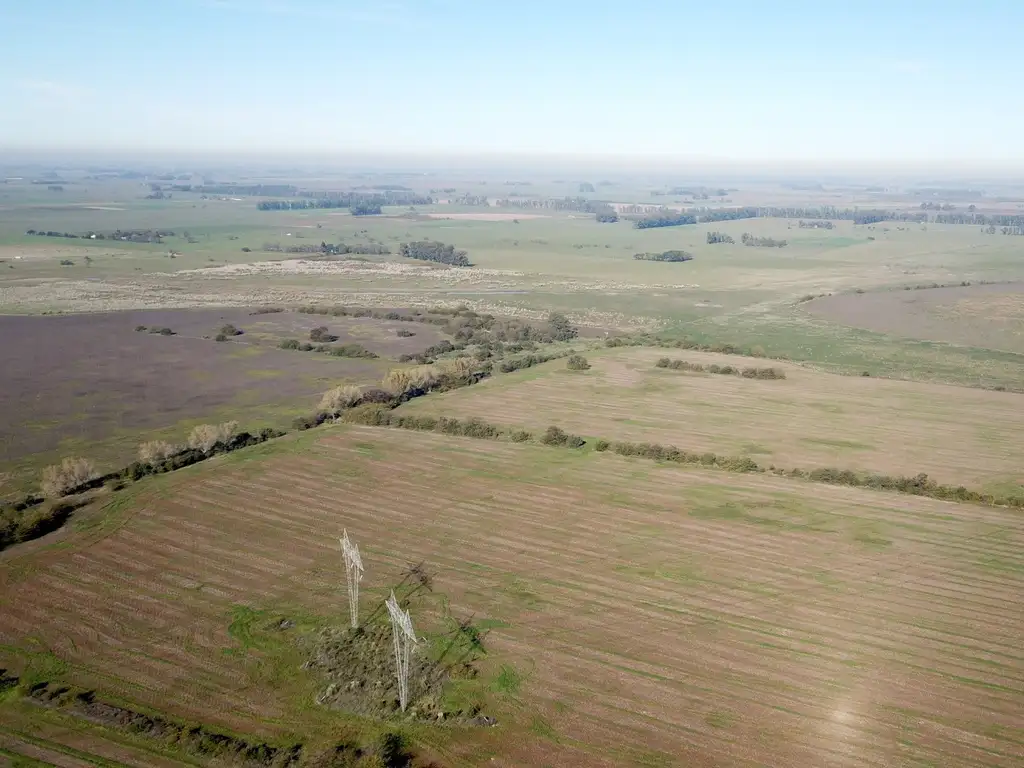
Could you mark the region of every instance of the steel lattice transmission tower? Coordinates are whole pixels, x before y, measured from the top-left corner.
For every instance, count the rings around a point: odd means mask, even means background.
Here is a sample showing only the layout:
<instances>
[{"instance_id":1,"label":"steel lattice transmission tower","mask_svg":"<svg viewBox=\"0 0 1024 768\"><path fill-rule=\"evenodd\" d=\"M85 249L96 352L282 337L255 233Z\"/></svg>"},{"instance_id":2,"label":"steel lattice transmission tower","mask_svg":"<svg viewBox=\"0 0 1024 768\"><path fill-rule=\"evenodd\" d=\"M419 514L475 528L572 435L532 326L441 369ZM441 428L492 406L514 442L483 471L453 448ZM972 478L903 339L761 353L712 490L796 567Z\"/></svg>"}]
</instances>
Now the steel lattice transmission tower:
<instances>
[{"instance_id":1,"label":"steel lattice transmission tower","mask_svg":"<svg viewBox=\"0 0 1024 768\"><path fill-rule=\"evenodd\" d=\"M349 597L350 619L352 629L358 627L358 610L359 584L362 578L364 569L362 564L358 546L350 541L346 528L340 541L346 572Z\"/></svg>"},{"instance_id":2,"label":"steel lattice transmission tower","mask_svg":"<svg viewBox=\"0 0 1024 768\"><path fill-rule=\"evenodd\" d=\"M418 643L413 627L409 612L401 609L392 590L386 604L392 623L397 676L399 685L399 695L401 710L405 712L408 702L408 682L411 648Z\"/></svg>"}]
</instances>

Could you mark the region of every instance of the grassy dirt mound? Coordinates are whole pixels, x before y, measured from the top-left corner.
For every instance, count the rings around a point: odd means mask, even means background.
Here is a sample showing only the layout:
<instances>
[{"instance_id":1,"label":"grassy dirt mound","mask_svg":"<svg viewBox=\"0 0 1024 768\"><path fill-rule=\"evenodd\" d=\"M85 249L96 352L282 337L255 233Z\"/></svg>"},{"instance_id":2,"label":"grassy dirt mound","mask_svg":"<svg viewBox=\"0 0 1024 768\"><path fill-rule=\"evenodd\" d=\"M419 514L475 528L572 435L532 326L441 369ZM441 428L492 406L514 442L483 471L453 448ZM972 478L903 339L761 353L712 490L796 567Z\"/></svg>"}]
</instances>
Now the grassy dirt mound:
<instances>
[{"instance_id":1,"label":"grassy dirt mound","mask_svg":"<svg viewBox=\"0 0 1024 768\"><path fill-rule=\"evenodd\" d=\"M327 684L316 699L322 705L372 717L389 717L399 712L399 696L391 625L382 618L357 628L326 628L315 636L305 668L321 675ZM478 672L472 661L482 652L478 636L470 625L459 624L451 634L421 642L415 647L410 662L408 719L436 722L440 721L479 725L493 725L494 719L482 714L478 704L453 702L445 693L449 683L476 679Z\"/></svg>"}]
</instances>

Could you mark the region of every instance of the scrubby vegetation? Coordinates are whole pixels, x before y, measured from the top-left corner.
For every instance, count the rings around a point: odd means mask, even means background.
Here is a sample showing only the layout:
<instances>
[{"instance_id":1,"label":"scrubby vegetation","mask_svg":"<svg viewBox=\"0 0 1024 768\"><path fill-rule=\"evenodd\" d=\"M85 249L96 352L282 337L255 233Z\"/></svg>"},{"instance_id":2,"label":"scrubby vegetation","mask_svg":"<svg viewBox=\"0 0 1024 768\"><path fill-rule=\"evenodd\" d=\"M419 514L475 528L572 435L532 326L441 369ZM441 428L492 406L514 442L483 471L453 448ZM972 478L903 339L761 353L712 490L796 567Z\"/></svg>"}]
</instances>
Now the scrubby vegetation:
<instances>
[{"instance_id":1,"label":"scrubby vegetation","mask_svg":"<svg viewBox=\"0 0 1024 768\"><path fill-rule=\"evenodd\" d=\"M58 497L67 495L82 486L98 477L98 473L93 463L86 458L73 458L69 457L62 460L61 464L48 466L43 470L40 488L46 497Z\"/></svg>"},{"instance_id":2,"label":"scrubby vegetation","mask_svg":"<svg viewBox=\"0 0 1024 768\"><path fill-rule=\"evenodd\" d=\"M222 335L226 337L232 337L242 335L243 331L232 324L226 324L219 329L218 336Z\"/></svg>"},{"instance_id":3,"label":"scrubby vegetation","mask_svg":"<svg viewBox=\"0 0 1024 768\"><path fill-rule=\"evenodd\" d=\"M108 240L141 243L162 243L164 237L174 237L176 232L159 230L123 230L118 229L111 232L105 232L89 231L82 233L61 232L49 230L48 231L29 229L26 234L35 236L58 237L73 239Z\"/></svg>"},{"instance_id":4,"label":"scrubby vegetation","mask_svg":"<svg viewBox=\"0 0 1024 768\"><path fill-rule=\"evenodd\" d=\"M330 343L337 340L338 336L330 334L328 328L325 326L318 326L310 331L309 336L310 341L321 343Z\"/></svg>"},{"instance_id":5,"label":"scrubby vegetation","mask_svg":"<svg viewBox=\"0 0 1024 768\"><path fill-rule=\"evenodd\" d=\"M182 450L182 446L176 446L165 441L158 440L141 443L138 450L138 457L140 462L147 463L153 463L165 460L178 453Z\"/></svg>"},{"instance_id":6,"label":"scrubby vegetation","mask_svg":"<svg viewBox=\"0 0 1024 768\"><path fill-rule=\"evenodd\" d=\"M319 343L301 342L296 339L283 339L277 346L282 349L321 353L336 357L377 359L378 355L366 349L362 345L355 343L333 346L329 343ZM332 341L338 338L326 333L325 326L311 330L311 339L315 333L322 338L328 338Z\"/></svg>"},{"instance_id":7,"label":"scrubby vegetation","mask_svg":"<svg viewBox=\"0 0 1024 768\"><path fill-rule=\"evenodd\" d=\"M432 197L419 195L406 190L381 190L371 194L352 192L326 192L322 191L298 193L300 199L260 201L256 206L260 211L281 210L293 210L349 208L354 215L359 215L368 210L378 214L382 205L430 205L433 201Z\"/></svg>"},{"instance_id":8,"label":"scrubby vegetation","mask_svg":"<svg viewBox=\"0 0 1024 768\"><path fill-rule=\"evenodd\" d=\"M237 421L229 421L217 425L205 424L199 425L193 428L188 437L188 447L194 450L198 450L204 453L209 453L217 443L227 445L238 432L239 425Z\"/></svg>"},{"instance_id":9,"label":"scrubby vegetation","mask_svg":"<svg viewBox=\"0 0 1024 768\"><path fill-rule=\"evenodd\" d=\"M400 768L412 768L415 756L401 733L389 730L381 732L373 742L362 746L346 741L329 746L320 745L316 748L294 742L275 745L212 730L206 726L180 722L158 715L125 708L124 703L101 699L94 691L70 686L52 681L37 682L30 685L16 677L6 678L12 687L21 684L27 698L34 706L60 710L63 716L79 719L129 734L134 739L153 739L156 746L172 744L181 761L191 764L237 764L253 768Z\"/></svg>"},{"instance_id":10,"label":"scrubby vegetation","mask_svg":"<svg viewBox=\"0 0 1024 768\"><path fill-rule=\"evenodd\" d=\"M688 338L680 339L666 338L650 334L638 334L633 336L612 337L605 340L605 347L649 347L671 349L683 349L751 357L766 357L780 360L789 359L784 356L768 354L761 346L741 347L728 343L704 343Z\"/></svg>"},{"instance_id":11,"label":"scrubby vegetation","mask_svg":"<svg viewBox=\"0 0 1024 768\"><path fill-rule=\"evenodd\" d=\"M400 255L407 258L430 261L451 266L471 267L467 252L463 250L456 250L454 246L435 241L415 241L408 243L402 243L400 247Z\"/></svg>"},{"instance_id":12,"label":"scrubby vegetation","mask_svg":"<svg viewBox=\"0 0 1024 768\"><path fill-rule=\"evenodd\" d=\"M350 385L336 387L324 393L319 405L319 411L335 416L345 409L355 406L362 400L363 392L358 386Z\"/></svg>"},{"instance_id":13,"label":"scrubby vegetation","mask_svg":"<svg viewBox=\"0 0 1024 768\"><path fill-rule=\"evenodd\" d=\"M43 503L0 505L0 551L15 544L41 537L63 526L74 510L74 506L66 501L58 501L47 504Z\"/></svg>"},{"instance_id":14,"label":"scrubby vegetation","mask_svg":"<svg viewBox=\"0 0 1024 768\"><path fill-rule=\"evenodd\" d=\"M699 372L705 372L713 374L734 375L755 379L785 379L786 375L784 370L772 367L759 368L755 367L748 367L740 368L736 366L712 364L707 365L694 363L682 360L673 360L667 357L662 357L656 363L656 367L666 369Z\"/></svg>"},{"instance_id":15,"label":"scrubby vegetation","mask_svg":"<svg viewBox=\"0 0 1024 768\"><path fill-rule=\"evenodd\" d=\"M668 262L685 262L693 259L693 255L687 251L679 250L669 250L658 253L638 253L634 254L633 259L638 260Z\"/></svg>"},{"instance_id":16,"label":"scrubby vegetation","mask_svg":"<svg viewBox=\"0 0 1024 768\"><path fill-rule=\"evenodd\" d=\"M498 318L491 314L481 314L462 305L454 307L436 307L423 311L402 311L339 306L308 306L297 308L301 313L349 317L370 317L381 320L431 324L453 337L454 341L444 340L418 353L399 356L399 361L426 364L434 362L441 356L465 351L476 346L474 354L480 361L537 349L538 344L572 340L580 331L564 314L551 313L545 323L528 322L514 318ZM306 349L296 340L286 340L279 345L287 349ZM400 330L397 335L407 335Z\"/></svg>"},{"instance_id":17,"label":"scrubby vegetation","mask_svg":"<svg viewBox=\"0 0 1024 768\"><path fill-rule=\"evenodd\" d=\"M568 357L567 362L567 369L577 371L588 370L591 366L588 359L581 355L575 354Z\"/></svg>"},{"instance_id":18,"label":"scrubby vegetation","mask_svg":"<svg viewBox=\"0 0 1024 768\"><path fill-rule=\"evenodd\" d=\"M498 363L497 368L501 373L509 373L514 371L529 368L564 356L568 353L535 353L516 357L507 358Z\"/></svg>"},{"instance_id":19,"label":"scrubby vegetation","mask_svg":"<svg viewBox=\"0 0 1024 768\"><path fill-rule=\"evenodd\" d=\"M577 435L567 433L559 427L553 425L548 427L541 439L541 444L552 446L558 446L572 448L579 448L586 444L584 439Z\"/></svg>"},{"instance_id":20,"label":"scrubby vegetation","mask_svg":"<svg viewBox=\"0 0 1024 768\"><path fill-rule=\"evenodd\" d=\"M727 234L716 231L707 232L706 240L707 244L734 244L735 242L734 238Z\"/></svg>"},{"instance_id":21,"label":"scrubby vegetation","mask_svg":"<svg viewBox=\"0 0 1024 768\"><path fill-rule=\"evenodd\" d=\"M758 237L748 233L743 233L741 240L742 244L749 247L768 247L781 248L788 246L788 241L784 240L779 240L768 237Z\"/></svg>"},{"instance_id":22,"label":"scrubby vegetation","mask_svg":"<svg viewBox=\"0 0 1024 768\"><path fill-rule=\"evenodd\" d=\"M634 220L634 227L637 229L656 228L674 226L689 225L697 223L697 218L692 215L684 213L666 212L660 212Z\"/></svg>"}]
</instances>

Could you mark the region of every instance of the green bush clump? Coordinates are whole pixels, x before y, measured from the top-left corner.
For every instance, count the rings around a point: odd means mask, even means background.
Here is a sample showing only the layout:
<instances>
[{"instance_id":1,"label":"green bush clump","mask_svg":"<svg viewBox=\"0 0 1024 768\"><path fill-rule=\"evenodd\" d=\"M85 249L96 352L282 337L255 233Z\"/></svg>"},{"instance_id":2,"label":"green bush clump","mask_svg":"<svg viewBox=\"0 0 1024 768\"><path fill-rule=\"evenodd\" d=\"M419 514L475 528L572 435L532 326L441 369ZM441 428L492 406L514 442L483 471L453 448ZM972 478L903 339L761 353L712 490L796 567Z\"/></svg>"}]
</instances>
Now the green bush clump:
<instances>
[{"instance_id":1,"label":"green bush clump","mask_svg":"<svg viewBox=\"0 0 1024 768\"><path fill-rule=\"evenodd\" d=\"M573 354L567 360L567 369L577 371L587 370L591 367L587 359L583 355Z\"/></svg>"},{"instance_id":2,"label":"green bush clump","mask_svg":"<svg viewBox=\"0 0 1024 768\"><path fill-rule=\"evenodd\" d=\"M586 444L584 439L577 435L567 433L563 430L555 425L550 425L541 438L541 444L552 446L559 446L573 448L579 448Z\"/></svg>"},{"instance_id":3,"label":"green bush clump","mask_svg":"<svg viewBox=\"0 0 1024 768\"><path fill-rule=\"evenodd\" d=\"M63 526L74 510L74 505L64 501L57 501L49 504L34 504L18 508L22 505L5 505L0 508L0 550L12 545L40 537Z\"/></svg>"},{"instance_id":4,"label":"green bush clump","mask_svg":"<svg viewBox=\"0 0 1024 768\"><path fill-rule=\"evenodd\" d=\"M360 358L377 359L378 355L366 349L360 344L353 343L335 347L329 348L329 354L336 357Z\"/></svg>"},{"instance_id":5,"label":"green bush clump","mask_svg":"<svg viewBox=\"0 0 1024 768\"><path fill-rule=\"evenodd\" d=\"M329 333L327 326L320 326L313 329L309 332L309 341L330 343L337 340L338 336Z\"/></svg>"},{"instance_id":6,"label":"green bush clump","mask_svg":"<svg viewBox=\"0 0 1024 768\"><path fill-rule=\"evenodd\" d=\"M667 357L662 357L655 363L655 367L664 369L679 370L725 375L738 375L745 378L769 380L774 379L785 379L786 375L783 369L771 367L762 368L754 367L746 367L741 370L737 366L713 364L704 365L681 360L673 360Z\"/></svg>"},{"instance_id":7,"label":"green bush clump","mask_svg":"<svg viewBox=\"0 0 1024 768\"><path fill-rule=\"evenodd\" d=\"M296 339L285 339L280 342L278 346L282 349L297 350L300 346L300 342Z\"/></svg>"}]
</instances>

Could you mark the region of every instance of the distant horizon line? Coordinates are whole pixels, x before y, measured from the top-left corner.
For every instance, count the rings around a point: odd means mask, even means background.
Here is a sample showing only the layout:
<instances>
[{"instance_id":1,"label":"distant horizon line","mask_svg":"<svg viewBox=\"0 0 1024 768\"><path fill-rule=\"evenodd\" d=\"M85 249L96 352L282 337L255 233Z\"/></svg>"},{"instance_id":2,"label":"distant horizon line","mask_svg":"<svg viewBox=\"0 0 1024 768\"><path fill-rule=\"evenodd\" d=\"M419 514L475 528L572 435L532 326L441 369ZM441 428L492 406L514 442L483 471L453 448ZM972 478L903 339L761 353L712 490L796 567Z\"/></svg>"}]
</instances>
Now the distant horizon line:
<instances>
[{"instance_id":1,"label":"distant horizon line","mask_svg":"<svg viewBox=\"0 0 1024 768\"><path fill-rule=\"evenodd\" d=\"M617 172L658 172L666 174L682 172L759 172L817 175L835 173L869 176L880 173L977 174L1024 177L1024 160L968 159L955 160L842 158L818 159L794 157L750 158L662 153L595 153L524 150L392 150L370 149L328 150L263 150L162 148L50 147L0 146L0 163L15 165L26 162L103 159L140 162L158 161L241 162L269 165L281 162L331 164L381 164L413 171L444 170L453 165L459 170L516 170L493 167L492 163L540 163L543 167L518 169L553 173L583 170Z\"/></svg>"}]
</instances>

